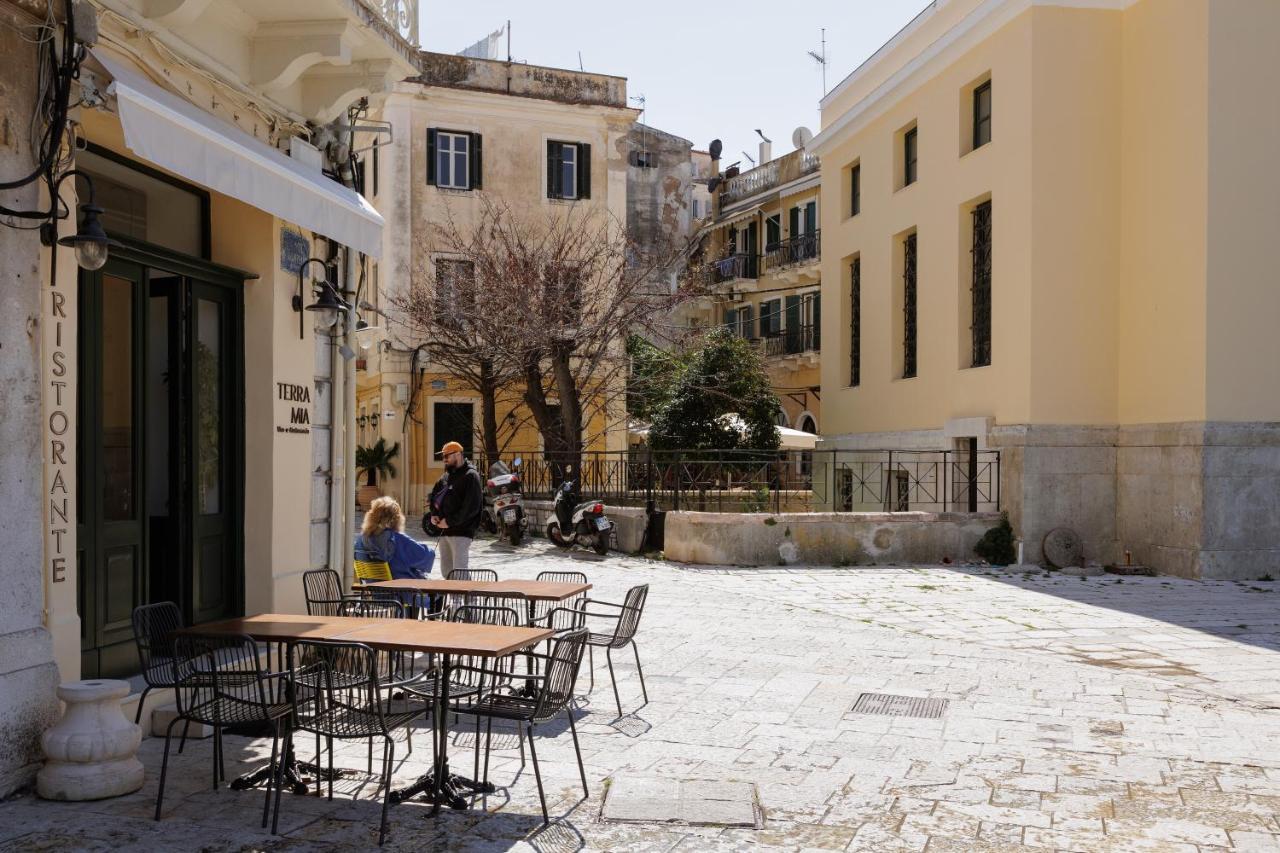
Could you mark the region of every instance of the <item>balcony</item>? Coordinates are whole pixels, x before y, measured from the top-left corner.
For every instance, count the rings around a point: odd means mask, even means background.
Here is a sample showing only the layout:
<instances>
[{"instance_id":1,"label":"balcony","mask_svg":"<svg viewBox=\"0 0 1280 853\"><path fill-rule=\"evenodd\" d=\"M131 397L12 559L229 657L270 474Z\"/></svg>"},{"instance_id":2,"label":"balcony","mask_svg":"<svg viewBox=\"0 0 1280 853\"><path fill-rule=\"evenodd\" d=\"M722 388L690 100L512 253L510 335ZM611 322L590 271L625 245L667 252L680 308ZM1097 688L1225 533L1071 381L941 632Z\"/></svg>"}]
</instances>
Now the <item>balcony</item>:
<instances>
[{"instance_id":1,"label":"balcony","mask_svg":"<svg viewBox=\"0 0 1280 853\"><path fill-rule=\"evenodd\" d=\"M752 196L786 184L799 178L817 171L820 164L817 155L808 154L801 150L797 150L728 179L725 183L720 202L722 208Z\"/></svg>"},{"instance_id":2,"label":"balcony","mask_svg":"<svg viewBox=\"0 0 1280 853\"><path fill-rule=\"evenodd\" d=\"M744 254L738 253L712 263L708 270L711 284L717 284L744 279L754 280L758 278L759 256L754 254Z\"/></svg>"},{"instance_id":3,"label":"balcony","mask_svg":"<svg viewBox=\"0 0 1280 853\"><path fill-rule=\"evenodd\" d=\"M776 270L783 269L815 261L820 258L820 229L812 232L793 236L767 247L765 258L767 270Z\"/></svg>"},{"instance_id":4,"label":"balcony","mask_svg":"<svg viewBox=\"0 0 1280 853\"><path fill-rule=\"evenodd\" d=\"M797 328L770 335L763 338L763 354L770 358L820 353L820 330L815 324L804 324Z\"/></svg>"}]
</instances>

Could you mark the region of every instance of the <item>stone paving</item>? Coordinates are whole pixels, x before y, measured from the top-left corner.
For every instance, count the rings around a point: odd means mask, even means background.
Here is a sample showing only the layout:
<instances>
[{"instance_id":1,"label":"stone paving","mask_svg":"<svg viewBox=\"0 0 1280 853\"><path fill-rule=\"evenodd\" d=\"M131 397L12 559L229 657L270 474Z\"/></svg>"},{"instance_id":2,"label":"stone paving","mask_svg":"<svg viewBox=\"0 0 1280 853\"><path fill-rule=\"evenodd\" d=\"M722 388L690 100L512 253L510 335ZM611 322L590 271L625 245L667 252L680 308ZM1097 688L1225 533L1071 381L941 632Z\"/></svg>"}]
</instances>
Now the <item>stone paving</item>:
<instances>
[{"instance_id":1,"label":"stone paving","mask_svg":"<svg viewBox=\"0 0 1280 853\"><path fill-rule=\"evenodd\" d=\"M490 773L500 790L474 809L431 818L420 802L393 807L387 850L688 851L1141 851L1280 850L1280 583L1204 583L1158 578L1073 578L1003 573L976 567L713 569L623 557L556 553L537 540L515 551L493 543L478 544L473 564L495 566L504 577L530 577L547 568L580 568L591 577L597 598L618 601L630 584L650 583L651 592L639 639L651 702L642 707L634 661L627 652L614 656L626 716L618 719L604 663L597 654L595 690L576 713L592 795L584 801L566 725L552 724L538 746L554 823L542 830L535 783L510 733L498 737ZM0 805L0 850L355 850L374 846L380 805L375 784L360 772L337 783L335 800L284 795L280 837L256 829L260 794L210 789L211 744L194 741L176 761L161 823L151 821L162 741L152 738L142 745L149 781L136 795L98 803L62 804L19 798ZM620 791L754 789L762 828L603 820L602 802L615 779ZM852 713L863 692L946 698L949 706L938 720ZM228 737L228 773L260 765L270 742ZM430 755L425 731L395 773L400 782L425 771ZM463 724L455 733L455 762L469 764L474 737ZM337 765L364 769L366 749L358 744L338 749Z\"/></svg>"}]
</instances>

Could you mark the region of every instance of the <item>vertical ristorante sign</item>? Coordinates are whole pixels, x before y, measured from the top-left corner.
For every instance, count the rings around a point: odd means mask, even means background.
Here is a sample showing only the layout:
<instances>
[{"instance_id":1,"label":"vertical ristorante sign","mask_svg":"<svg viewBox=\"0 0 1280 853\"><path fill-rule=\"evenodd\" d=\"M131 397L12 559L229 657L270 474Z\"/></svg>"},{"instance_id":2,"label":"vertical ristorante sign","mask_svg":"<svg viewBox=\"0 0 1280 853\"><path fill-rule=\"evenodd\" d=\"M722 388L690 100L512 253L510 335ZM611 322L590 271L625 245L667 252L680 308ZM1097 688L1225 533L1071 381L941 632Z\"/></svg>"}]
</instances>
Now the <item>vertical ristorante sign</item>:
<instances>
[{"instance_id":1,"label":"vertical ristorante sign","mask_svg":"<svg viewBox=\"0 0 1280 853\"><path fill-rule=\"evenodd\" d=\"M71 486L74 474L73 441L73 417L75 402L75 387L71 373L74 363L70 348L75 338L75 328L69 315L67 294L53 281L45 292L44 320L45 360L43 374L46 378L45 401L46 420L45 425L46 541L45 551L49 578L52 583L66 582L68 563L75 553L70 515L73 510Z\"/></svg>"}]
</instances>

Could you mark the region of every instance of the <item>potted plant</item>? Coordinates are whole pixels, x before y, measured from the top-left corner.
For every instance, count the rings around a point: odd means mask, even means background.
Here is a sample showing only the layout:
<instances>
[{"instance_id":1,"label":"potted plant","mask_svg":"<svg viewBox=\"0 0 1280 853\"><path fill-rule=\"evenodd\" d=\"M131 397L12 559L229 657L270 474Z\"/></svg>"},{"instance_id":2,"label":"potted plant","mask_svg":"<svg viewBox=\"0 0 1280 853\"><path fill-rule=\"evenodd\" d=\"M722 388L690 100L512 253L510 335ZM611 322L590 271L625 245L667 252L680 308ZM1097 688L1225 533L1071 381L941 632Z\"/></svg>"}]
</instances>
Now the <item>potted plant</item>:
<instances>
[{"instance_id":1,"label":"potted plant","mask_svg":"<svg viewBox=\"0 0 1280 853\"><path fill-rule=\"evenodd\" d=\"M388 447L384 438L380 436L374 445L357 447L356 456L356 470L367 475L366 483L357 490L357 506L367 509L374 500L382 494L378 484L379 475L393 478L396 474L396 469L392 461L398 456L399 450L398 442Z\"/></svg>"}]
</instances>

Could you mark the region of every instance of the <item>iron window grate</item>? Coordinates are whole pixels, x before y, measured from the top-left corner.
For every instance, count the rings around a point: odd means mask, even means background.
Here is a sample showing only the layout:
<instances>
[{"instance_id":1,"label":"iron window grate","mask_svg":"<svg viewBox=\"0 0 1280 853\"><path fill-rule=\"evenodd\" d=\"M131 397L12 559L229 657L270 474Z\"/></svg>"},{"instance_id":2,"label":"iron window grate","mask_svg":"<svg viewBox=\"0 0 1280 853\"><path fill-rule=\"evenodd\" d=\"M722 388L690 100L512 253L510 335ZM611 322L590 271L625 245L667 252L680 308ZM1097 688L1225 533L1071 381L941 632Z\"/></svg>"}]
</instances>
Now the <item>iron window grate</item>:
<instances>
[{"instance_id":1,"label":"iron window grate","mask_svg":"<svg viewBox=\"0 0 1280 853\"><path fill-rule=\"evenodd\" d=\"M850 271L851 275L851 328L850 351L850 387L857 387L860 383L861 350L860 331L860 293L861 289L860 274L860 256L852 260Z\"/></svg>"},{"instance_id":2,"label":"iron window grate","mask_svg":"<svg viewBox=\"0 0 1280 853\"><path fill-rule=\"evenodd\" d=\"M917 235L913 233L904 238L903 297L904 333L903 343L904 349L903 378L914 378L917 374L917 271L916 267L917 249Z\"/></svg>"},{"instance_id":3,"label":"iron window grate","mask_svg":"<svg viewBox=\"0 0 1280 853\"><path fill-rule=\"evenodd\" d=\"M940 718L948 708L949 700L945 698L929 698L877 693L862 693L852 708L852 712L888 716L933 719Z\"/></svg>"},{"instance_id":4,"label":"iron window grate","mask_svg":"<svg viewBox=\"0 0 1280 853\"><path fill-rule=\"evenodd\" d=\"M972 303L972 367L991 365L992 344L991 313L992 307L991 290L992 210L990 200L976 206L973 211L973 243L971 251L973 274L971 291Z\"/></svg>"}]
</instances>

